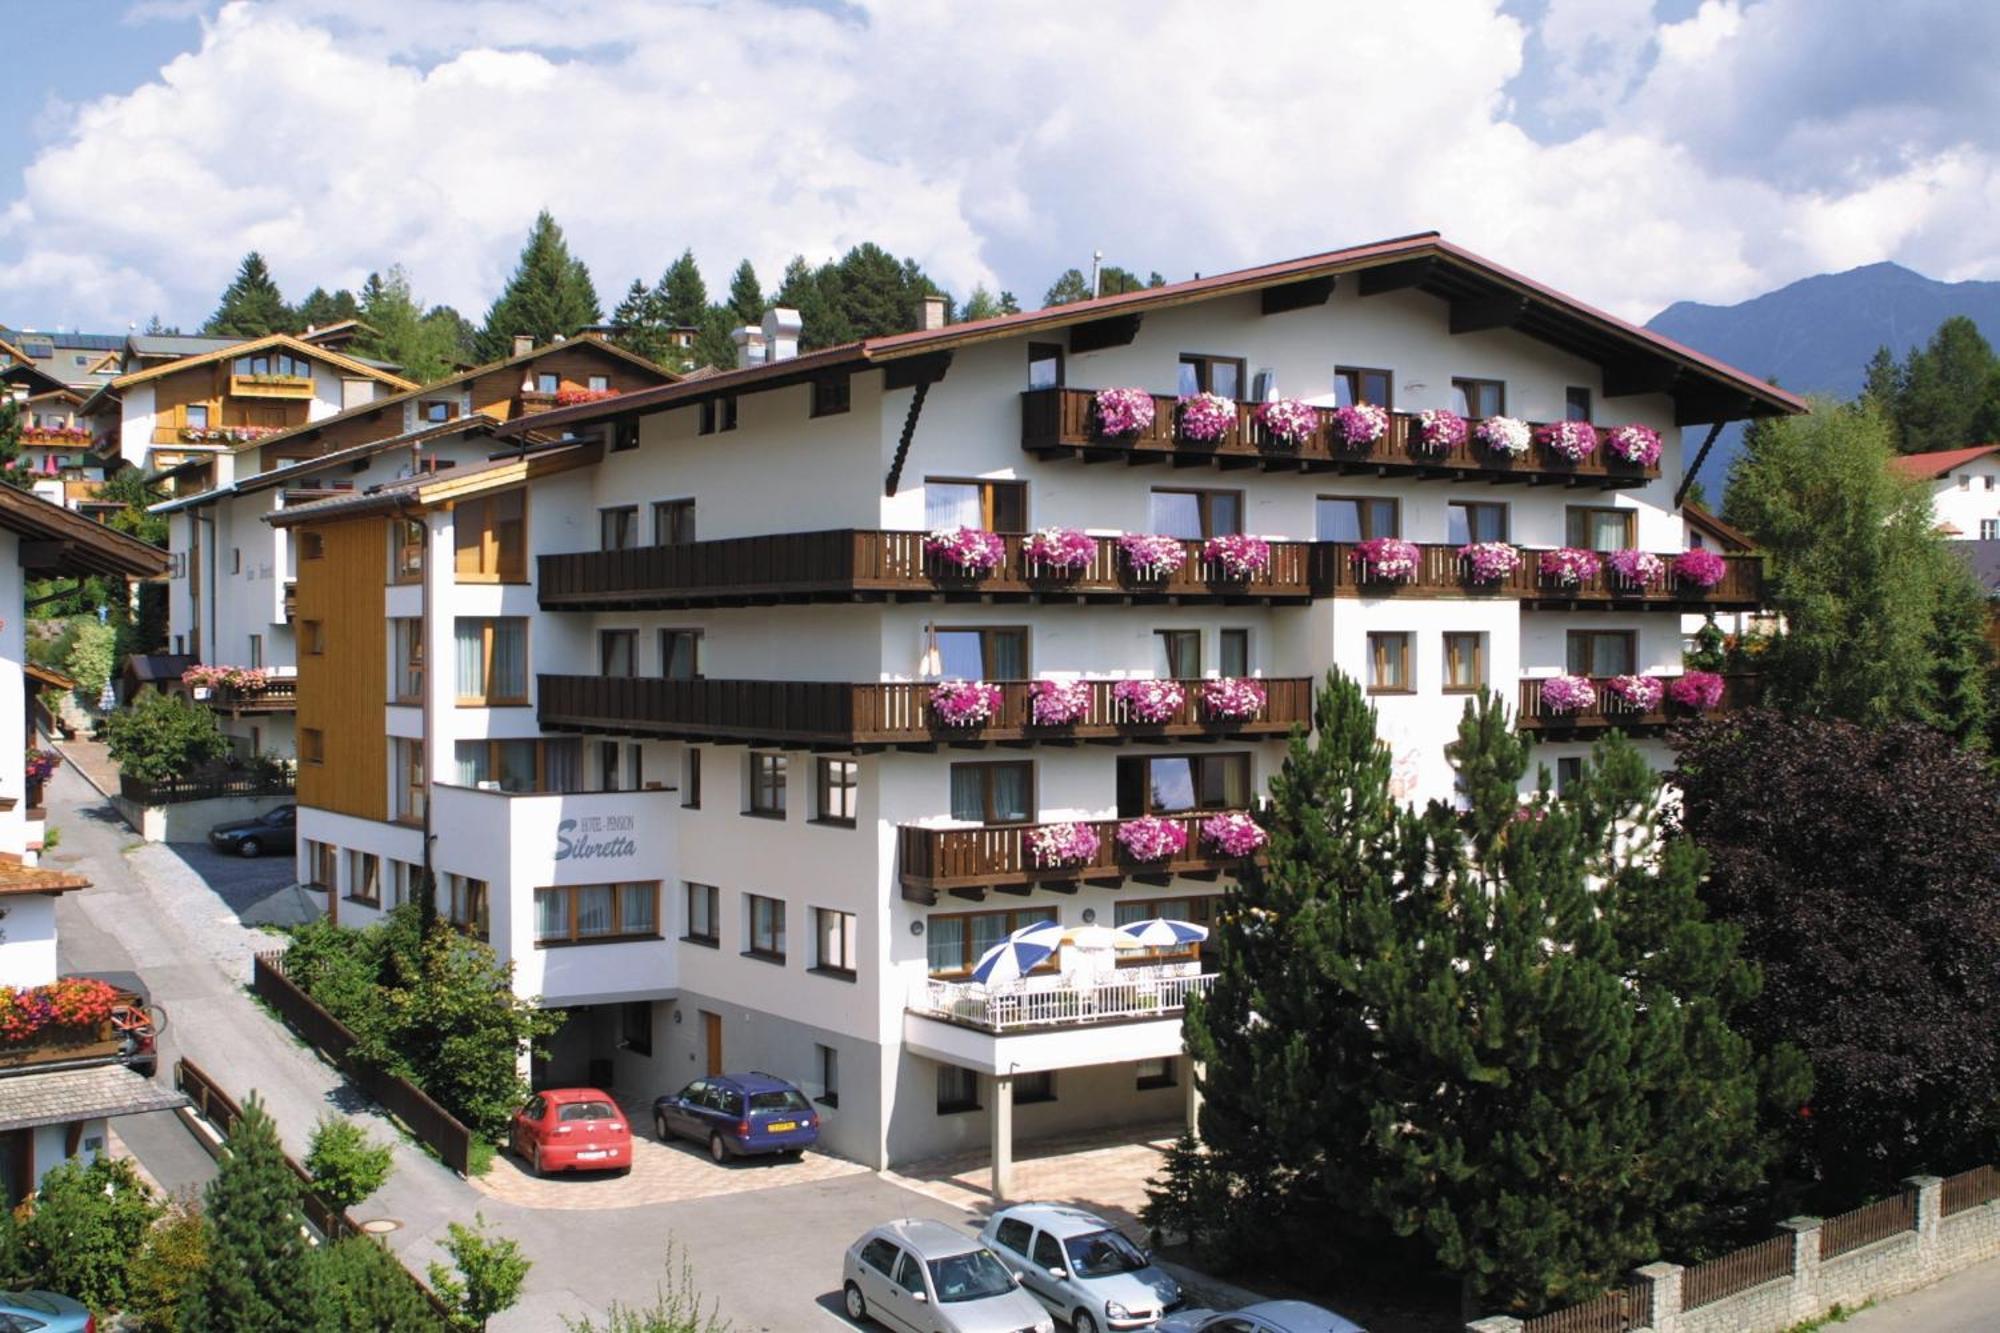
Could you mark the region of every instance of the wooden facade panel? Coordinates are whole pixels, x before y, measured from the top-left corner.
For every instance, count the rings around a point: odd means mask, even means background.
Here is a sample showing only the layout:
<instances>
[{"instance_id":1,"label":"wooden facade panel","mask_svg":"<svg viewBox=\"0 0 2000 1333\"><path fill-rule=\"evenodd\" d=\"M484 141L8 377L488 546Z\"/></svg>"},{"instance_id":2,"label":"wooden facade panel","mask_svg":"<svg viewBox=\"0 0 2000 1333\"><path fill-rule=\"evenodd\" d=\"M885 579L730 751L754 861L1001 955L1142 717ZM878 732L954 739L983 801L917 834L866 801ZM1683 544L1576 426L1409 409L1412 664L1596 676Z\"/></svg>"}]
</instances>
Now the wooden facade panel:
<instances>
[{"instance_id":1,"label":"wooden facade panel","mask_svg":"<svg viewBox=\"0 0 2000 1333\"><path fill-rule=\"evenodd\" d=\"M258 471L267 471L286 464L310 459L353 446L369 443L403 433L403 403L398 403L323 427L304 439L294 438L260 448Z\"/></svg>"},{"instance_id":2,"label":"wooden facade panel","mask_svg":"<svg viewBox=\"0 0 2000 1333\"><path fill-rule=\"evenodd\" d=\"M230 380L230 362L222 361L187 368L182 371L161 376L153 382L156 417L155 443L165 434L170 441L185 423L185 408L191 405L206 405L209 409L209 427L246 426L279 429L305 424L311 404L306 400L231 395L228 391Z\"/></svg>"},{"instance_id":3,"label":"wooden facade panel","mask_svg":"<svg viewBox=\"0 0 2000 1333\"><path fill-rule=\"evenodd\" d=\"M581 339L566 348L546 354L529 363L513 365L476 377L471 386L473 410L504 421L516 415L524 377L557 374L560 389L587 389L591 375L607 376L610 388L624 393L665 383L665 374L651 374L627 360Z\"/></svg>"},{"instance_id":4,"label":"wooden facade panel","mask_svg":"<svg viewBox=\"0 0 2000 1333\"><path fill-rule=\"evenodd\" d=\"M376 821L388 819L388 747L383 724L387 690L387 624L382 610L387 567L388 520L376 516L293 529L294 540L305 543L308 532L320 536L322 555L306 559L303 544L298 565L296 627L299 643L296 723L301 735L297 791L299 804ZM317 731L323 738L323 762L307 762L304 732ZM324 654L311 653L308 624L319 624Z\"/></svg>"}]
</instances>

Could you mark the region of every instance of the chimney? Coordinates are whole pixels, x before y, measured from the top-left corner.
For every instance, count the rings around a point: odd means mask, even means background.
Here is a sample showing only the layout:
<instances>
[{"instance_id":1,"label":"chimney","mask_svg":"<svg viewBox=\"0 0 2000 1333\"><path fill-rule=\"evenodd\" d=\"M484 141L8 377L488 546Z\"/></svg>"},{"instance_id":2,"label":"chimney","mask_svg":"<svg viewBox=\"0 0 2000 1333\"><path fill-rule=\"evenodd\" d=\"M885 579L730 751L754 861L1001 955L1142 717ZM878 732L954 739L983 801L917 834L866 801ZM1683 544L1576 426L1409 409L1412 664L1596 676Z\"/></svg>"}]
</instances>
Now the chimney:
<instances>
[{"instance_id":1,"label":"chimney","mask_svg":"<svg viewBox=\"0 0 2000 1333\"><path fill-rule=\"evenodd\" d=\"M924 294L920 300L917 328L920 332L945 328L945 297L937 294Z\"/></svg>"},{"instance_id":2,"label":"chimney","mask_svg":"<svg viewBox=\"0 0 2000 1333\"><path fill-rule=\"evenodd\" d=\"M762 331L766 345L766 360L773 362L796 357L802 326L801 316L797 310L783 307L772 307L763 316Z\"/></svg>"},{"instance_id":3,"label":"chimney","mask_svg":"<svg viewBox=\"0 0 2000 1333\"><path fill-rule=\"evenodd\" d=\"M763 364L766 358L766 339L764 331L757 326L745 325L732 331L731 337L736 349L736 365L739 370Z\"/></svg>"},{"instance_id":4,"label":"chimney","mask_svg":"<svg viewBox=\"0 0 2000 1333\"><path fill-rule=\"evenodd\" d=\"M531 334L514 334L512 338L512 355L517 357L530 353L534 348L534 340Z\"/></svg>"}]
</instances>

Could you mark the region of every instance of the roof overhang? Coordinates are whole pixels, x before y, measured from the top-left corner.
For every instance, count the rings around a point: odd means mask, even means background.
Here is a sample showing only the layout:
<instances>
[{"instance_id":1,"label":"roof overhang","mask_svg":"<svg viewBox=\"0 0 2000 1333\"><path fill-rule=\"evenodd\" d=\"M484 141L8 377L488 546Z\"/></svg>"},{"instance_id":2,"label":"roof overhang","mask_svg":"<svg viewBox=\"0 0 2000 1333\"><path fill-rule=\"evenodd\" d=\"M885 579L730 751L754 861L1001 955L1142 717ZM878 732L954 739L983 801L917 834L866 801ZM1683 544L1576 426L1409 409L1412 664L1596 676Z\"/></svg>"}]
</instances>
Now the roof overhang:
<instances>
[{"instance_id":1,"label":"roof overhang","mask_svg":"<svg viewBox=\"0 0 2000 1333\"><path fill-rule=\"evenodd\" d=\"M600 441L593 439L541 447L474 466L388 484L352 495L342 495L263 514L263 521L277 527L291 527L315 522L336 521L394 513L412 513L444 506L468 498L529 483L554 474L596 463L603 453Z\"/></svg>"},{"instance_id":2,"label":"roof overhang","mask_svg":"<svg viewBox=\"0 0 2000 1333\"><path fill-rule=\"evenodd\" d=\"M0 1078L0 1131L24 1130L44 1126L148 1112L174 1110L192 1104L183 1093L145 1077L121 1064L102 1064L89 1067L17 1074Z\"/></svg>"},{"instance_id":3,"label":"roof overhang","mask_svg":"<svg viewBox=\"0 0 2000 1333\"><path fill-rule=\"evenodd\" d=\"M19 559L24 572L35 577L74 577L101 575L146 578L166 572L167 552L25 491L0 486L0 527L19 534Z\"/></svg>"}]
</instances>

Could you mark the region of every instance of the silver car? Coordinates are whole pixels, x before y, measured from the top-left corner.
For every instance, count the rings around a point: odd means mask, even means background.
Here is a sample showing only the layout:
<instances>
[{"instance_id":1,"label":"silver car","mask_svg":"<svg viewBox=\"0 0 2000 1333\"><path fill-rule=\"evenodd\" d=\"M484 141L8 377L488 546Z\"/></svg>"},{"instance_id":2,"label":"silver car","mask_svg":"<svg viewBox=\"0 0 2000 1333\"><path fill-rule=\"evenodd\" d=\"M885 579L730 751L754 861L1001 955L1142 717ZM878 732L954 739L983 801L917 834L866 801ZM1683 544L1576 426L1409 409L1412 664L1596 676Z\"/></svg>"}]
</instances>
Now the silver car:
<instances>
[{"instance_id":1,"label":"silver car","mask_svg":"<svg viewBox=\"0 0 2000 1333\"><path fill-rule=\"evenodd\" d=\"M1153 1264L1150 1256L1101 1218L1075 1207L1045 1204L1025 1204L1002 1209L988 1220L980 1235L1020 1277L1022 1286L1078 1333L1154 1328L1161 1316L1179 1306L1183 1296L1177 1283Z\"/></svg>"},{"instance_id":2,"label":"silver car","mask_svg":"<svg viewBox=\"0 0 2000 1333\"><path fill-rule=\"evenodd\" d=\"M872 1228L847 1249L843 1266L843 1300L849 1318L858 1323L870 1320L900 1333L1054 1333L1054 1323L1033 1297L1022 1291L1015 1276L980 1240L943 1223L920 1219L904 1219Z\"/></svg>"},{"instance_id":3,"label":"silver car","mask_svg":"<svg viewBox=\"0 0 2000 1333\"><path fill-rule=\"evenodd\" d=\"M1337 1314L1306 1302L1283 1300L1258 1303L1235 1311L1223 1312L1201 1309L1178 1312L1157 1325L1157 1333L1365 1333L1361 1326Z\"/></svg>"}]
</instances>

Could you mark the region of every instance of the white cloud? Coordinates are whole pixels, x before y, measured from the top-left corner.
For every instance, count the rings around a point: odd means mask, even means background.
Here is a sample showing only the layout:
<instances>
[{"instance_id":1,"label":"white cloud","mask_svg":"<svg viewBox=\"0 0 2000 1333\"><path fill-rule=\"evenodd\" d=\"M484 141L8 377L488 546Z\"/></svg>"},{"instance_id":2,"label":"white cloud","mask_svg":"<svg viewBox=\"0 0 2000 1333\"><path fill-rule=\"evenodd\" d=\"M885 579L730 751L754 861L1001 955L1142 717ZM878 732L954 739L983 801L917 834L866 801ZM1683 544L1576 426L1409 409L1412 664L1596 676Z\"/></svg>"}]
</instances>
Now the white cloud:
<instances>
[{"instance_id":1,"label":"white cloud","mask_svg":"<svg viewBox=\"0 0 2000 1333\"><path fill-rule=\"evenodd\" d=\"M1056 273L1102 248L1110 261L1182 277L1428 228L1598 304L1640 319L1674 299L1734 300L1819 269L1893 256L1954 277L1994 273L1980 243L2000 182L1995 134L1948 100L1975 74L1978 50L1920 36L1881 38L1871 7L1799 0L1708 0L1685 22L1659 26L1642 0L1554 0L1533 31L1488 0L1214 5L1207 0L962 5L940 0L874 0L839 14L762 0L720 6L681 0L288 0L284 6L227 5L208 23L202 43L141 88L80 107L66 133L39 153L0 215L0 310L22 322L62 320L115 328L158 310L187 324L203 317L245 249L263 249L287 292L358 283L370 268L406 263L422 296L481 315L541 206L556 213L611 304L635 273L649 278L691 244L715 290L745 254L770 285L791 253L824 259L865 238L916 258L951 287L1010 286L1030 305ZM1556 97L1600 103L1587 131L1541 144L1509 118L1530 37L1546 54ZM1873 40L1899 75L1942 61L1951 70L1843 93Z\"/></svg>"}]
</instances>

